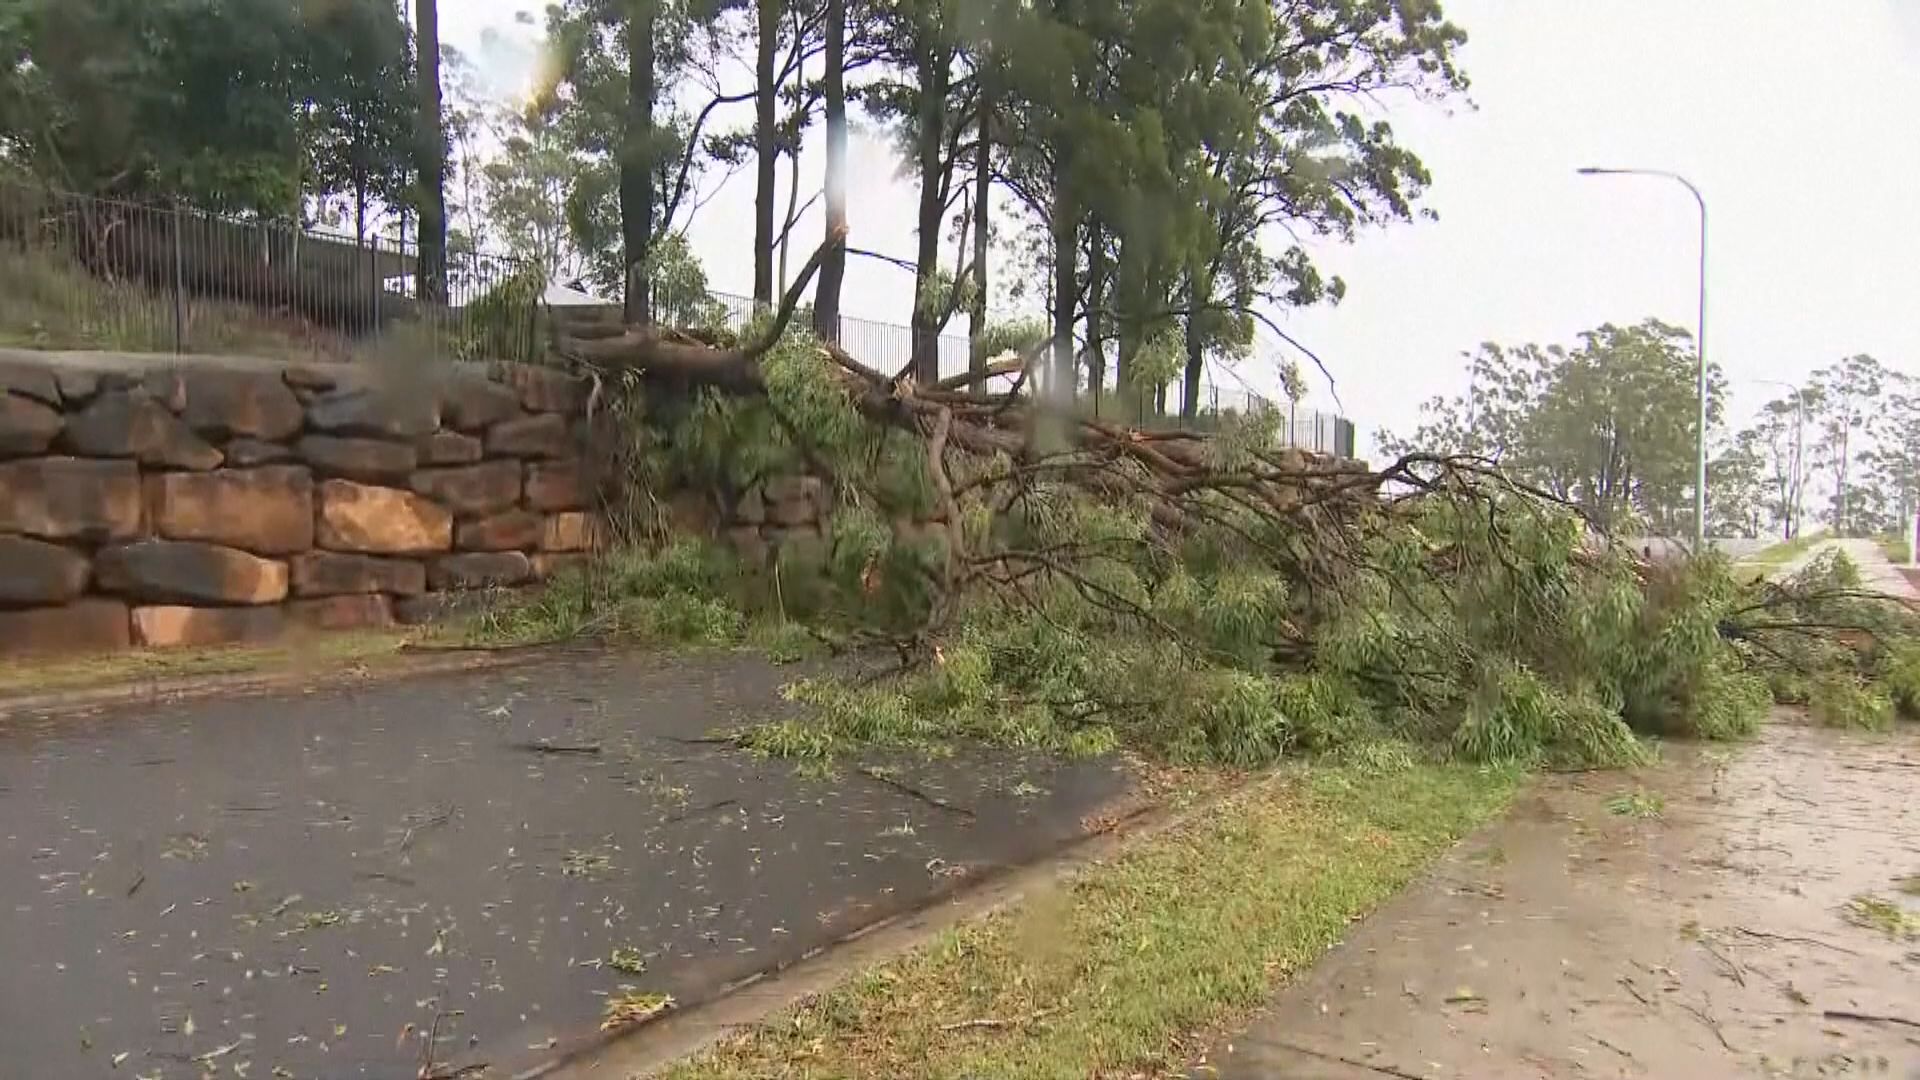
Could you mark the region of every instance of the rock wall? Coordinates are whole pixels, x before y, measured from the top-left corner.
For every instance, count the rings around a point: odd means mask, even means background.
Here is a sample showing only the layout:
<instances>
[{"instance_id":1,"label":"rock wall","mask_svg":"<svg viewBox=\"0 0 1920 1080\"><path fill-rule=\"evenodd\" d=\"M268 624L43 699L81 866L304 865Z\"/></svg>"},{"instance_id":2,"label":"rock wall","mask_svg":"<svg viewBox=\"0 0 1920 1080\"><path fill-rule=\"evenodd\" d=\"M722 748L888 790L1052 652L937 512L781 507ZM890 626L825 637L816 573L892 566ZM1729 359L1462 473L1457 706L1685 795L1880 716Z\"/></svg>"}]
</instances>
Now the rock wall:
<instances>
[{"instance_id":1,"label":"rock wall","mask_svg":"<svg viewBox=\"0 0 1920 1080\"><path fill-rule=\"evenodd\" d=\"M585 387L557 371L511 365L432 367L411 371L333 364L287 364L231 358L0 351L0 653L221 643L267 639L294 625L330 629L420 621L444 605L448 593L531 582L585 558L602 535L586 460Z\"/></svg>"}]
</instances>

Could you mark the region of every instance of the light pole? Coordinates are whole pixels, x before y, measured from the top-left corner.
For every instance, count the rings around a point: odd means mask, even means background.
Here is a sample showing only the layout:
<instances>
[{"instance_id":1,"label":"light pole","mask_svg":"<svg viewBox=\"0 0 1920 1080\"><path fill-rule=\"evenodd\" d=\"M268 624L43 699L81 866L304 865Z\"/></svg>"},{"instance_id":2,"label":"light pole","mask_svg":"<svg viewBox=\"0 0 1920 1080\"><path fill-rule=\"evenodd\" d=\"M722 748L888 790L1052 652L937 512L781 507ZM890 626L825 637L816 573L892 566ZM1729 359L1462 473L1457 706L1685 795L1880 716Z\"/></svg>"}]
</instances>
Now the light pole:
<instances>
[{"instance_id":1,"label":"light pole","mask_svg":"<svg viewBox=\"0 0 1920 1080\"><path fill-rule=\"evenodd\" d=\"M1782 509L1788 535L1782 539L1791 539L1798 534L1800 526L1799 513L1802 480L1803 435L1806 403L1804 393L1798 385L1786 381L1756 378L1748 378L1740 381L1789 389L1792 393L1796 414L1791 463L1792 474L1787 495L1788 503Z\"/></svg>"},{"instance_id":2,"label":"light pole","mask_svg":"<svg viewBox=\"0 0 1920 1080\"><path fill-rule=\"evenodd\" d=\"M1576 171L1582 176L1649 176L1675 181L1688 189L1698 206L1700 225L1697 348L1698 371L1697 376L1698 407L1695 550L1697 555L1706 549L1707 430L1708 405L1708 389L1706 352L1707 256L1707 207L1703 196L1694 184L1678 173L1661 170L1634 168L1583 167Z\"/></svg>"}]
</instances>

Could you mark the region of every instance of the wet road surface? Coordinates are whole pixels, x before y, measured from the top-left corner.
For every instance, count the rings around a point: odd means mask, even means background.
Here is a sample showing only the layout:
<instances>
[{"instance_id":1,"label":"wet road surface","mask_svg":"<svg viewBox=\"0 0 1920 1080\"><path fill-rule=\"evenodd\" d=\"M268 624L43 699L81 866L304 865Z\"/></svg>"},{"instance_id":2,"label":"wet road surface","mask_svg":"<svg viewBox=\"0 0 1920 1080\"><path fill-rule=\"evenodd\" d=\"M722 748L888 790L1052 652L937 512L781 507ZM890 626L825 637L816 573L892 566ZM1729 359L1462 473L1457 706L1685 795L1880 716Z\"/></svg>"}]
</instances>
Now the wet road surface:
<instances>
[{"instance_id":1,"label":"wet road surface","mask_svg":"<svg viewBox=\"0 0 1920 1080\"><path fill-rule=\"evenodd\" d=\"M609 995L625 987L693 1002L999 866L1035 858L1082 834L1082 821L1125 791L1128 777L1114 761L1069 763L968 750L951 759L897 758L821 780L706 740L708 732L773 717L787 673L738 657L642 658L579 655L503 670L259 697L111 709L83 716L0 719L0 1077L417 1077L428 1062L437 1076L482 1063L503 1077L592 1038Z\"/></svg>"},{"instance_id":2,"label":"wet road surface","mask_svg":"<svg viewBox=\"0 0 1920 1080\"><path fill-rule=\"evenodd\" d=\"M1668 747L1667 764L1635 773L1545 777L1523 794L1513 813L1452 852L1431 875L1371 918L1192 1075L1243 1080L1378 1080L1382 1075L1427 1078L1654 1077L1920 1077L1920 731L1881 736L1826 731L1781 719L1751 745L1729 748Z\"/></svg>"}]
</instances>

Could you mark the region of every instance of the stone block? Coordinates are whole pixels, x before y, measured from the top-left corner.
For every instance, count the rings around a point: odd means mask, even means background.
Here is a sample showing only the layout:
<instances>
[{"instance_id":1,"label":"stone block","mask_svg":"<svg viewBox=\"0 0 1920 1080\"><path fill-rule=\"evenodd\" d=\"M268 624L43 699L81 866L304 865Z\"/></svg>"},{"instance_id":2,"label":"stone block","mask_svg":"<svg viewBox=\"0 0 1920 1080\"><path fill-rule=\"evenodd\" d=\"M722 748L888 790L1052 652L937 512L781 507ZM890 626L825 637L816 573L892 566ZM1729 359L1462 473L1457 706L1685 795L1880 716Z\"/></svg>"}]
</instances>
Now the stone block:
<instances>
[{"instance_id":1,"label":"stone block","mask_svg":"<svg viewBox=\"0 0 1920 1080\"><path fill-rule=\"evenodd\" d=\"M314 528L313 482L307 470L300 466L278 465L246 469L222 469L204 473L170 473L146 477L148 515L152 528L160 537L217 544L265 555L283 555L305 551L313 546Z\"/></svg>"},{"instance_id":2,"label":"stone block","mask_svg":"<svg viewBox=\"0 0 1920 1080\"><path fill-rule=\"evenodd\" d=\"M532 575L531 562L525 553L515 552L473 553L447 555L434 559L428 569L428 587L434 591L458 591L511 586L526 582Z\"/></svg>"},{"instance_id":3,"label":"stone block","mask_svg":"<svg viewBox=\"0 0 1920 1080\"><path fill-rule=\"evenodd\" d=\"M803 497L798 499L789 499L769 502L766 509L766 521L771 524L786 527L802 526L818 522L820 518L819 510L812 499Z\"/></svg>"},{"instance_id":4,"label":"stone block","mask_svg":"<svg viewBox=\"0 0 1920 1080\"><path fill-rule=\"evenodd\" d=\"M716 535L719 515L712 500L699 491L680 490L672 493L664 500L663 507L668 527L678 535L697 537L711 537Z\"/></svg>"},{"instance_id":5,"label":"stone block","mask_svg":"<svg viewBox=\"0 0 1920 1080\"><path fill-rule=\"evenodd\" d=\"M35 606L59 604L72 600L84 591L91 572L91 565L85 554L54 544L15 536L0 536L0 606Z\"/></svg>"},{"instance_id":6,"label":"stone block","mask_svg":"<svg viewBox=\"0 0 1920 1080\"><path fill-rule=\"evenodd\" d=\"M551 552L580 552L593 550L600 546L605 534L605 529L598 516L590 513L574 511L550 515L546 518L540 541L541 550Z\"/></svg>"},{"instance_id":7,"label":"stone block","mask_svg":"<svg viewBox=\"0 0 1920 1080\"><path fill-rule=\"evenodd\" d=\"M324 433L410 440L432 432L440 425L438 398L417 388L361 386L332 391L321 395L308 405L306 412L307 424Z\"/></svg>"},{"instance_id":8,"label":"stone block","mask_svg":"<svg viewBox=\"0 0 1920 1080\"><path fill-rule=\"evenodd\" d=\"M185 395L184 407L178 410L186 424L196 432L219 438L245 437L274 441L288 438L302 427L303 409L284 380L281 370L252 371L194 367L180 369Z\"/></svg>"},{"instance_id":9,"label":"stone block","mask_svg":"<svg viewBox=\"0 0 1920 1080\"><path fill-rule=\"evenodd\" d=\"M170 411L176 414L183 412L186 406L187 385L184 374L178 369L148 371L138 382L120 383L117 379L113 389L140 390L158 401Z\"/></svg>"},{"instance_id":10,"label":"stone block","mask_svg":"<svg viewBox=\"0 0 1920 1080\"><path fill-rule=\"evenodd\" d=\"M346 364L301 364L287 367L282 372L283 381L296 391L326 392L335 389L353 370Z\"/></svg>"},{"instance_id":11,"label":"stone block","mask_svg":"<svg viewBox=\"0 0 1920 1080\"><path fill-rule=\"evenodd\" d=\"M63 405L71 407L83 404L101 389L101 380L99 374L89 370L64 367L54 374Z\"/></svg>"},{"instance_id":12,"label":"stone block","mask_svg":"<svg viewBox=\"0 0 1920 1080\"><path fill-rule=\"evenodd\" d=\"M248 467L292 461L295 456L293 449L283 444L247 438L239 438L226 443L222 448L225 458L225 464L231 467Z\"/></svg>"},{"instance_id":13,"label":"stone block","mask_svg":"<svg viewBox=\"0 0 1920 1080\"><path fill-rule=\"evenodd\" d=\"M281 607L202 607L171 605L133 607L131 614L132 638L135 645L151 648L196 647L267 642L279 637L285 628L286 616Z\"/></svg>"},{"instance_id":14,"label":"stone block","mask_svg":"<svg viewBox=\"0 0 1920 1080\"><path fill-rule=\"evenodd\" d=\"M122 650L130 645L130 619L127 604L118 601L90 598L62 606L0 612L0 653L11 654Z\"/></svg>"},{"instance_id":15,"label":"stone block","mask_svg":"<svg viewBox=\"0 0 1920 1080\"><path fill-rule=\"evenodd\" d=\"M521 491L521 467L518 461L506 460L459 467L416 470L411 477L411 488L460 516L488 515L512 507L519 501Z\"/></svg>"},{"instance_id":16,"label":"stone block","mask_svg":"<svg viewBox=\"0 0 1920 1080\"><path fill-rule=\"evenodd\" d=\"M823 497L824 485L818 477L807 475L784 475L769 478L764 483L765 498L769 502L817 501Z\"/></svg>"},{"instance_id":17,"label":"stone block","mask_svg":"<svg viewBox=\"0 0 1920 1080\"><path fill-rule=\"evenodd\" d=\"M556 511L585 509L589 506L592 486L588 478L584 463L575 459L555 462L531 462L526 465L525 488L525 501L528 508L537 511Z\"/></svg>"},{"instance_id":18,"label":"stone block","mask_svg":"<svg viewBox=\"0 0 1920 1080\"><path fill-rule=\"evenodd\" d=\"M142 499L138 469L132 461L98 461L59 456L0 462L0 531L48 539L100 543L139 536L142 526Z\"/></svg>"},{"instance_id":19,"label":"stone block","mask_svg":"<svg viewBox=\"0 0 1920 1080\"><path fill-rule=\"evenodd\" d=\"M355 594L294 601L286 606L287 615L292 622L311 629L331 631L388 627L394 623L392 600L383 594Z\"/></svg>"},{"instance_id":20,"label":"stone block","mask_svg":"<svg viewBox=\"0 0 1920 1080\"><path fill-rule=\"evenodd\" d=\"M584 409L588 391L586 380L555 369L521 364L500 364L494 369L495 378L510 387L518 394L520 404L530 412L573 414Z\"/></svg>"},{"instance_id":21,"label":"stone block","mask_svg":"<svg viewBox=\"0 0 1920 1080\"><path fill-rule=\"evenodd\" d=\"M290 560L291 590L295 596L314 597L369 593L389 593L402 596L410 596L425 592L426 572L422 563L409 559L315 551L296 556Z\"/></svg>"},{"instance_id":22,"label":"stone block","mask_svg":"<svg viewBox=\"0 0 1920 1080\"><path fill-rule=\"evenodd\" d=\"M13 394L28 398L43 404L58 407L62 401L52 364L16 359L0 359L0 394Z\"/></svg>"},{"instance_id":23,"label":"stone block","mask_svg":"<svg viewBox=\"0 0 1920 1080\"><path fill-rule=\"evenodd\" d=\"M328 480L319 485L319 506L317 516L317 541L321 547L335 551L381 554L420 554L448 551L452 542L452 513L424 497L406 491L343 480Z\"/></svg>"},{"instance_id":24,"label":"stone block","mask_svg":"<svg viewBox=\"0 0 1920 1080\"><path fill-rule=\"evenodd\" d=\"M519 416L521 412L520 395L515 389L475 373L462 372L450 376L440 387L440 403L443 422L448 426L463 431L477 431L497 423Z\"/></svg>"},{"instance_id":25,"label":"stone block","mask_svg":"<svg viewBox=\"0 0 1920 1080\"><path fill-rule=\"evenodd\" d=\"M195 542L148 540L102 549L95 561L95 582L101 591L159 604L224 604L247 605L276 604L288 594L288 568L285 563L258 557L235 548Z\"/></svg>"},{"instance_id":26,"label":"stone block","mask_svg":"<svg viewBox=\"0 0 1920 1080\"><path fill-rule=\"evenodd\" d=\"M480 461L483 453L483 443L478 438L449 431L443 431L420 437L415 443L419 465L431 466L462 465Z\"/></svg>"},{"instance_id":27,"label":"stone block","mask_svg":"<svg viewBox=\"0 0 1920 1080\"><path fill-rule=\"evenodd\" d=\"M764 568L767 564L771 551L771 547L762 536L759 526L747 525L740 525L727 530L726 537L729 543L747 566L754 568Z\"/></svg>"},{"instance_id":28,"label":"stone block","mask_svg":"<svg viewBox=\"0 0 1920 1080\"><path fill-rule=\"evenodd\" d=\"M0 458L44 453L66 425L62 414L55 408L20 395L6 393L0 395Z\"/></svg>"},{"instance_id":29,"label":"stone block","mask_svg":"<svg viewBox=\"0 0 1920 1080\"><path fill-rule=\"evenodd\" d=\"M759 485L755 485L749 488L735 503L733 514L734 520L744 525L760 525L767 520L766 503Z\"/></svg>"},{"instance_id":30,"label":"stone block","mask_svg":"<svg viewBox=\"0 0 1920 1080\"><path fill-rule=\"evenodd\" d=\"M414 445L377 439L310 434L301 437L296 446L297 453L320 476L376 482L404 480L417 465L417 454Z\"/></svg>"},{"instance_id":31,"label":"stone block","mask_svg":"<svg viewBox=\"0 0 1920 1080\"><path fill-rule=\"evenodd\" d=\"M592 562L593 556L582 553L539 553L529 556L533 575L538 580L545 581L564 574L585 572Z\"/></svg>"},{"instance_id":32,"label":"stone block","mask_svg":"<svg viewBox=\"0 0 1920 1080\"><path fill-rule=\"evenodd\" d=\"M486 431L485 452L490 457L563 458L570 455L574 449L566 420L558 414L544 413L498 423Z\"/></svg>"},{"instance_id":33,"label":"stone block","mask_svg":"<svg viewBox=\"0 0 1920 1080\"><path fill-rule=\"evenodd\" d=\"M463 551L495 552L527 549L536 547L542 542L544 522L540 515L525 510L512 510L482 518L461 522L456 527L456 549Z\"/></svg>"},{"instance_id":34,"label":"stone block","mask_svg":"<svg viewBox=\"0 0 1920 1080\"><path fill-rule=\"evenodd\" d=\"M148 467L205 470L220 466L224 455L193 432L190 427L145 390L135 389L107 391L69 420L62 443L76 454L92 457L133 457Z\"/></svg>"}]
</instances>

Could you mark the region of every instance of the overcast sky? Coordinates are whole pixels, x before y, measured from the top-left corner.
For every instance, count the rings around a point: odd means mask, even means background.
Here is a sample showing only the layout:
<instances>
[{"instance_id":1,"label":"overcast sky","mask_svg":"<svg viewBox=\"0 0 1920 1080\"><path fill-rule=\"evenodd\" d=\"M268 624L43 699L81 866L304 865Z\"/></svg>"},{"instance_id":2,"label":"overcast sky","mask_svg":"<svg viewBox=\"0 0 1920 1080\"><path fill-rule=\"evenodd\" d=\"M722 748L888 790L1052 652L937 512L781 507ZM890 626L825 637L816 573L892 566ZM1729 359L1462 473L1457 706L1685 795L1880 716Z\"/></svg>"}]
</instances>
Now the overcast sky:
<instances>
[{"instance_id":1,"label":"overcast sky","mask_svg":"<svg viewBox=\"0 0 1920 1080\"><path fill-rule=\"evenodd\" d=\"M1663 168L1684 173L1704 191L1711 211L1708 352L1734 379L1736 423L1778 391L1747 379L1797 380L1812 368L1859 351L1920 376L1920 0L1606 0L1446 0L1447 13L1470 34L1463 63L1473 82L1470 107L1390 100L1390 119L1435 174L1428 203L1441 220L1397 227L1315 250L1324 267L1346 278L1349 296L1340 306L1287 313L1281 324L1328 362L1347 413L1361 423L1364 448L1376 428L1410 429L1425 398L1464 387L1463 353L1482 341L1564 343L1585 327L1655 316L1692 328L1696 294L1696 208L1682 187L1654 179L1577 177L1583 164ZM854 244L910 257L914 194L884 141L855 137L850 195ZM447 40L476 57L503 94L522 84L534 54L522 0L441 0ZM751 283L751 175L742 173L702 211L691 234L716 289L746 293ZM849 270L846 313L898 322L910 305L910 274L858 259ZM1261 390L1273 390L1272 343L1238 375ZM818 154L803 159L802 200L821 182ZM817 216L801 225L794 263L821 232ZM1312 399L1331 400L1322 381Z\"/></svg>"}]
</instances>

